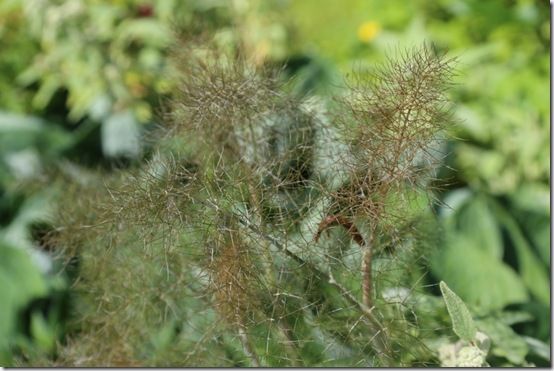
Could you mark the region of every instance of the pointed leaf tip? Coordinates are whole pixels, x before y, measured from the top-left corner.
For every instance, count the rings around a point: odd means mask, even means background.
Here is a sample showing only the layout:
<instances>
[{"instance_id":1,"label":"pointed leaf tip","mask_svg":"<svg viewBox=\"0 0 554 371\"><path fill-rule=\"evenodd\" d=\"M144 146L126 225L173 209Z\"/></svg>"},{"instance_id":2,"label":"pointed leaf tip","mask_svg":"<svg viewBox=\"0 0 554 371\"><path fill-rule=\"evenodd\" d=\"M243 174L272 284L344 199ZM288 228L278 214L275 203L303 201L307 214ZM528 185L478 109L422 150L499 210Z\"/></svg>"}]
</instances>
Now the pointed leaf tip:
<instances>
[{"instance_id":1,"label":"pointed leaf tip","mask_svg":"<svg viewBox=\"0 0 554 371\"><path fill-rule=\"evenodd\" d=\"M470 341L474 339L476 334L476 328L472 318L471 314L465 304L447 285L444 281L440 281L440 289L446 304L448 312L451 318L453 326L453 330L460 339Z\"/></svg>"}]
</instances>

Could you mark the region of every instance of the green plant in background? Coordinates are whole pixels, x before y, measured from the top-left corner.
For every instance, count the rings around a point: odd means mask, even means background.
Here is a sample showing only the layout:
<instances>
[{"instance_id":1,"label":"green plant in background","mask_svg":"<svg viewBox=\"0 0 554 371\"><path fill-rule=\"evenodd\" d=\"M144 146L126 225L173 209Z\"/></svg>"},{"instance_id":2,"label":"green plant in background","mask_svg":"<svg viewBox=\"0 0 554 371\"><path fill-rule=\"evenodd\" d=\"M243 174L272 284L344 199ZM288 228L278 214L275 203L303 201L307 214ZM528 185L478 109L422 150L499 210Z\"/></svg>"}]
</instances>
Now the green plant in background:
<instances>
[{"instance_id":1,"label":"green plant in background","mask_svg":"<svg viewBox=\"0 0 554 371\"><path fill-rule=\"evenodd\" d=\"M25 26L25 20L20 10L19 4L10 1L6 1L0 4L0 33L2 50L0 66L1 75L0 76L0 100L2 109L20 113L28 112L31 106L30 101L32 97L31 93L26 91L21 87L14 84L14 77L21 73L28 63L38 51L38 45L34 42Z\"/></svg>"},{"instance_id":2,"label":"green plant in background","mask_svg":"<svg viewBox=\"0 0 554 371\"><path fill-rule=\"evenodd\" d=\"M111 157L136 157L141 153L140 124L150 123L160 104L160 99L170 91L173 79L170 67L165 58L176 31L195 32L195 23L204 18L204 27L218 30L218 37L229 44L243 42L248 52L261 60L273 55L283 58L278 45L284 38L284 30L257 15L263 6L237 2L228 6L215 2L190 1L182 2L170 0L162 2L140 1L58 1L52 2L11 0L2 5L5 19L16 17L20 30L12 38L28 42L31 56L27 60L12 64L18 84L22 86L36 85L38 89L33 95L32 106L35 111L44 111L53 104L57 94L66 94L67 119L74 124L81 123L85 119L101 123L102 147L104 155ZM229 31L235 17L244 19L238 37Z\"/></svg>"},{"instance_id":3,"label":"green plant in background","mask_svg":"<svg viewBox=\"0 0 554 371\"><path fill-rule=\"evenodd\" d=\"M155 4L134 1L86 3L81 1L31 2L22 3L23 15L27 18L30 32L39 43L41 50L32 63L17 79L23 84L39 83L39 88L33 98L34 108L44 110L57 92L63 90L67 92L68 119L75 122L87 116L102 123L102 144L104 153L109 156L126 155L134 158L139 154L140 148L138 124L149 122L152 117L152 104L158 95L168 92L170 81L164 57L164 51L172 40L169 22L178 5L174 0Z\"/></svg>"},{"instance_id":4,"label":"green plant in background","mask_svg":"<svg viewBox=\"0 0 554 371\"><path fill-rule=\"evenodd\" d=\"M0 268L0 294L4 299L0 302L1 324L0 363L7 364L11 363L11 349L19 347L29 352L42 352L51 353L62 328L60 302L49 305L49 298L57 297L65 288L65 279L53 273L57 271L48 252L39 249L41 229L50 221L52 207L49 203L53 192L46 188L39 190L33 184L42 175L42 162L54 160L72 140L64 131L50 129L43 119L11 114L0 114L0 156L3 160L0 164L0 252L2 256ZM32 301L38 305L27 313L26 309Z\"/></svg>"},{"instance_id":5,"label":"green plant in background","mask_svg":"<svg viewBox=\"0 0 554 371\"><path fill-rule=\"evenodd\" d=\"M44 352L50 354L61 334L63 300L55 297L66 288L64 278L53 274L58 268L54 267L50 254L42 245L41 235L48 224L52 189L37 190L35 184L45 177L47 168L78 147L83 148L83 141L90 131L90 126L71 132L59 124L72 121L74 125L86 116L87 120L98 120L98 110L93 108L101 97L111 97L102 72L107 65L106 58L115 59L113 64L130 71L153 66L133 62L134 57L129 50L131 42L143 43L139 35L133 35L131 23L128 39L117 38L121 45L108 56L116 25L133 11L131 4L97 3L92 7L83 2L37 2L5 1L0 4L0 30L2 42L0 108L0 239L2 258L0 294L5 299L0 306L2 316L0 354L1 364L12 363L12 350L18 349L28 354ZM121 86L122 78L112 78L112 91L117 90L120 98L112 100L123 106L140 106L141 100L132 100L131 85ZM64 112L53 112L58 94L64 91L69 93L68 107L71 113L69 117L63 117ZM161 42L156 43L150 39L145 46L161 65ZM158 20L150 28L163 28L162 22ZM149 78L158 73L150 69ZM79 28L87 23L87 30ZM148 35L156 39L151 30Z\"/></svg>"},{"instance_id":6,"label":"green plant in background","mask_svg":"<svg viewBox=\"0 0 554 371\"><path fill-rule=\"evenodd\" d=\"M156 144L143 141L143 136L157 121L160 101L175 90L180 65L166 60L175 39L170 29L185 35L210 34L222 57L240 49L250 63L252 76L269 65L286 61L283 73L293 80L278 90L294 102L295 111L264 116L262 127L240 134L247 138L274 137L273 151L304 143L298 153L264 164L289 183L282 192L263 192L254 203L263 205L259 214L281 228L292 220L313 219L312 225L330 216L319 232L300 224L291 232L316 236L325 253L315 254L314 269L330 263L334 279L350 292L359 289L359 276L345 274L337 265L341 258L355 268L358 234L368 237L368 225L356 217L353 224L337 215L298 207L325 194L320 186L311 188L302 181L309 170L294 158L314 159L341 195L342 172L353 167L329 160L342 151L340 133L329 132L333 111L344 112L326 99L341 93L341 74L371 67L393 49L409 48L426 40L459 59L454 87L449 92L457 125L451 128L446 163L431 186L442 188L434 205L441 227L418 225L420 235L413 248L392 250L401 242L378 238L379 252L373 262L378 305L385 327L421 340L422 348L402 355L401 363L454 364L461 347L447 330L438 334L426 329L445 328L451 324L435 283L443 279L467 306L476 328L491 340L485 355L465 349L463 359L484 359L490 366L546 364L550 361L550 288L549 127L548 82L549 8L545 2L524 0L357 1L339 3L332 1L184 1L28 2L9 0L0 3L0 109L0 251L16 263L0 266L0 278L10 300L0 305L0 335L6 339L0 346L1 362L45 364L55 359L89 362L107 357L115 364L205 364L210 350L226 364L245 365L274 346L275 355L257 362L322 364L321 348L342 364L355 364L349 345L367 355L375 347L357 348L364 336L360 323L331 312L346 303L308 263L298 265L310 278L303 291L277 292L288 316L291 305L295 314L282 329L267 330L264 324L244 332L224 305L217 310L206 309L204 276L223 282L228 278L213 276L221 263L250 251L251 242L242 231L236 235L215 229L211 243L223 252L219 261L193 263L170 247L174 244L206 244L206 235L173 233L172 219L184 219L174 195L200 164L190 158L203 148L182 133ZM69 228L62 233L71 261L64 272L90 277L99 283L88 291L72 291L72 316L66 314L58 263L51 259L56 234L51 225L52 196L58 190L51 179L52 168L66 182L77 183L65 191L63 224L77 226L83 221L113 219L113 204L145 212L116 217L138 223L136 233L101 229L106 234ZM113 164L126 157L138 163L143 155L152 163L124 174L97 174L80 167ZM269 270L268 257L252 256L227 273L247 280ZM220 209L243 212L245 205L234 202L252 190L233 187L216 203ZM99 292L111 293L99 311L122 314L110 322L94 315ZM12 291L18 279L10 268L15 264L28 273L29 281ZM427 197L416 193L405 213L416 215ZM166 277L182 282L201 282L184 293ZM79 338L74 320L81 316L91 319ZM283 257L281 278L299 274ZM241 230L232 219L219 215L217 225L229 225L228 230ZM141 286L123 285L132 277L153 277ZM124 267L129 273L118 286L108 283ZM141 329L125 326L130 317L151 325ZM219 331L223 312L236 326ZM270 149L262 146L246 153L253 160ZM240 297L228 304L255 313ZM430 257L431 275L425 274L421 256ZM328 141L327 151L311 152L324 139ZM280 184L269 176L261 182L268 188ZM311 297L304 305L293 298L309 292ZM257 286L245 288L247 294L262 297ZM116 200L101 194L106 181ZM285 141L277 141L279 135L292 129L294 134ZM208 291L222 300L232 291ZM155 303L138 310L133 301ZM382 259L381 254L390 250L394 260ZM301 123L302 130L290 128L290 121ZM106 270L95 272L96 264L106 264ZM241 168L232 169L233 176L242 176ZM99 346L99 337L114 340ZM439 350L449 349L446 362ZM312 250L299 249L304 259ZM175 273L186 265L192 272ZM133 247L140 243L144 248L140 254ZM304 343L295 336L317 340ZM382 225L395 225L393 216ZM261 268L245 269L256 261ZM201 256L206 252L193 250L192 255ZM90 241L99 243L87 252ZM63 338L63 347L52 346ZM113 228L127 228L115 222Z\"/></svg>"}]
</instances>

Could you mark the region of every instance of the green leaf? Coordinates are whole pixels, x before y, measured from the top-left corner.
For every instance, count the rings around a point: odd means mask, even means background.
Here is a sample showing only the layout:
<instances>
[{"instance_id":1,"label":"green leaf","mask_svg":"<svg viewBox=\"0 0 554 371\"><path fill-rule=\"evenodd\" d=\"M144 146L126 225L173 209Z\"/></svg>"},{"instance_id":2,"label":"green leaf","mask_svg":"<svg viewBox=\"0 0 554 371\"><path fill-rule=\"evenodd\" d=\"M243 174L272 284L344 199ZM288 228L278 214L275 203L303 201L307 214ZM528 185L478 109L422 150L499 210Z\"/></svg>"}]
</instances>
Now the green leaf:
<instances>
[{"instance_id":1,"label":"green leaf","mask_svg":"<svg viewBox=\"0 0 554 371\"><path fill-rule=\"evenodd\" d=\"M486 125L483 125L483 115L479 112L473 107L466 105L460 104L455 113L456 116L459 120L461 126L457 129L467 135L480 141L485 141L489 140L490 133Z\"/></svg>"},{"instance_id":2,"label":"green leaf","mask_svg":"<svg viewBox=\"0 0 554 371\"><path fill-rule=\"evenodd\" d=\"M497 317L490 317L486 319L477 321L477 327L489 336L492 341L492 345L491 354L508 359L512 363L516 365L522 365L525 361L525 357L528 352L528 347L524 339L515 333L510 326L503 323Z\"/></svg>"},{"instance_id":3,"label":"green leaf","mask_svg":"<svg viewBox=\"0 0 554 371\"><path fill-rule=\"evenodd\" d=\"M32 147L36 148L42 156L59 153L72 145L72 136L63 130L58 128L56 124L31 115L21 115L9 113L0 110L0 156L19 151L28 150Z\"/></svg>"},{"instance_id":4,"label":"green leaf","mask_svg":"<svg viewBox=\"0 0 554 371\"><path fill-rule=\"evenodd\" d=\"M30 234L30 227L33 223L40 222L45 222L49 221L52 206L50 202L53 192L50 188L45 191L27 198L18 211L17 215L13 218L8 226L0 230L0 237L5 242L13 246L21 247L30 249L34 248L34 243Z\"/></svg>"},{"instance_id":5,"label":"green leaf","mask_svg":"<svg viewBox=\"0 0 554 371\"><path fill-rule=\"evenodd\" d=\"M55 349L57 335L54 327L46 321L42 314L38 312L33 312L31 319L31 334L36 344L42 351L47 352L51 352Z\"/></svg>"},{"instance_id":6,"label":"green leaf","mask_svg":"<svg viewBox=\"0 0 554 371\"><path fill-rule=\"evenodd\" d=\"M460 209L474 196L471 190L467 188L461 188L452 191L448 193L444 199L444 206L441 207L440 212L441 216L447 225L447 226L451 226L459 209Z\"/></svg>"},{"instance_id":7,"label":"green leaf","mask_svg":"<svg viewBox=\"0 0 554 371\"><path fill-rule=\"evenodd\" d=\"M46 294L47 290L46 284L37 267L32 263L30 255L24 250L9 246L0 242L0 271L3 275L5 285L0 285L1 290L9 288L13 286L16 290L12 301L6 301L0 300L0 302L4 302L6 306L11 305L18 307L25 304L32 298ZM2 297L0 290L0 297Z\"/></svg>"},{"instance_id":8,"label":"green leaf","mask_svg":"<svg viewBox=\"0 0 554 371\"><path fill-rule=\"evenodd\" d=\"M471 314L464 303L447 285L444 281L440 281L440 289L446 304L451 320L452 320L453 330L461 340L471 341L476 335L476 329Z\"/></svg>"},{"instance_id":9,"label":"green leaf","mask_svg":"<svg viewBox=\"0 0 554 371\"><path fill-rule=\"evenodd\" d=\"M499 228L498 224L490 210L486 200L481 197L475 197L459 212L458 219L459 232L469 237L473 241L475 246L485 250L497 259L501 259L503 254L503 247Z\"/></svg>"},{"instance_id":10,"label":"green leaf","mask_svg":"<svg viewBox=\"0 0 554 371\"><path fill-rule=\"evenodd\" d=\"M544 359L545 360L550 361L551 356L550 353L550 346L547 344L535 338L524 336L523 337L523 338L529 348L530 352L531 352Z\"/></svg>"},{"instance_id":11,"label":"green leaf","mask_svg":"<svg viewBox=\"0 0 554 371\"><path fill-rule=\"evenodd\" d=\"M534 212L538 212L546 215L550 215L550 190L548 185L536 182L537 183L527 183L518 188L514 193L510 194L510 199L519 209Z\"/></svg>"},{"instance_id":12,"label":"green leaf","mask_svg":"<svg viewBox=\"0 0 554 371\"><path fill-rule=\"evenodd\" d=\"M145 44L160 47L164 47L168 45L171 40L171 33L167 25L151 19L125 19L118 27L116 31L115 42L124 44L129 43L132 41L139 41Z\"/></svg>"},{"instance_id":13,"label":"green leaf","mask_svg":"<svg viewBox=\"0 0 554 371\"><path fill-rule=\"evenodd\" d=\"M488 312L500 309L509 304L526 302L529 298L526 288L517 273L509 266L493 257L485 251L472 245L471 240L467 236L454 233L447 235L446 247L431 259L431 269L438 278L447 282L465 302L484 312Z\"/></svg>"},{"instance_id":14,"label":"green leaf","mask_svg":"<svg viewBox=\"0 0 554 371\"><path fill-rule=\"evenodd\" d=\"M11 247L0 241L0 348L0 361L4 362L10 359L9 354L6 352L13 337L18 311L32 299L47 294L47 286L37 267L33 264L30 257L27 252L21 249Z\"/></svg>"},{"instance_id":15,"label":"green leaf","mask_svg":"<svg viewBox=\"0 0 554 371\"><path fill-rule=\"evenodd\" d=\"M525 322L533 321L534 317L530 313L523 311L504 311L498 314L500 321L507 325L511 325L520 323Z\"/></svg>"},{"instance_id":16,"label":"green leaf","mask_svg":"<svg viewBox=\"0 0 554 371\"><path fill-rule=\"evenodd\" d=\"M545 305L550 305L550 282L545 267L534 253L529 243L521 231L517 223L510 214L507 213L498 203L494 204L496 214L503 225L506 229L516 250L518 261L518 267L521 273L522 280L533 295Z\"/></svg>"},{"instance_id":17,"label":"green leaf","mask_svg":"<svg viewBox=\"0 0 554 371\"><path fill-rule=\"evenodd\" d=\"M62 85L56 75L49 75L44 78L40 87L38 91L33 99L33 103L34 107L40 110L44 109L50 101L55 92L59 89Z\"/></svg>"},{"instance_id":18,"label":"green leaf","mask_svg":"<svg viewBox=\"0 0 554 371\"><path fill-rule=\"evenodd\" d=\"M467 303L486 313L487 312L502 308L509 304L526 302L528 298L527 290L517 273L509 266L493 257L485 251L472 245L470 240L465 236L457 234L450 234L447 239L447 246L431 259L431 268L434 274L442 280L447 281L452 289Z\"/></svg>"},{"instance_id":19,"label":"green leaf","mask_svg":"<svg viewBox=\"0 0 554 371\"><path fill-rule=\"evenodd\" d=\"M535 248L541 260L549 270L551 264L550 247L550 217L539 218L532 218L528 217L524 219L524 227L526 231L526 235L530 237L532 244L537 248Z\"/></svg>"}]
</instances>

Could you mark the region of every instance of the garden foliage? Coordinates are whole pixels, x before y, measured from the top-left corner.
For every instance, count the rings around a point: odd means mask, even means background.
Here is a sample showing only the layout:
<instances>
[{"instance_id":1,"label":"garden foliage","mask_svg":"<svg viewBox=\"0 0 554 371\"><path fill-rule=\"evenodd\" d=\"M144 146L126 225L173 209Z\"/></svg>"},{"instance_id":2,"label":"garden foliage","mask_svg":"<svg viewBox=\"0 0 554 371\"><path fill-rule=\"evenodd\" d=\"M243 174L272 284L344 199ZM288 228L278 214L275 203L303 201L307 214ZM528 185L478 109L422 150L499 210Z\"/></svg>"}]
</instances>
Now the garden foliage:
<instances>
[{"instance_id":1,"label":"garden foliage","mask_svg":"<svg viewBox=\"0 0 554 371\"><path fill-rule=\"evenodd\" d=\"M450 63L427 46L398 56L378 71L359 71L342 97L328 106L315 99L288 94L286 84L271 70L257 67L241 55L235 56L219 51L208 39L179 46L175 59L183 74L166 119L172 121L147 165L122 173L105 192L96 185L78 191L80 200L92 191L84 206L73 200L60 210L63 223L53 230L51 243L79 264L77 311L79 334L61 349L59 362L84 365L107 364L220 365L269 366L312 365L361 365L424 364L436 359L425 343L426 323L419 323L420 287L412 282L420 267L415 262L422 257L422 243L417 234L419 210L426 206L428 180L440 153L437 143L441 128L449 123L449 105L444 95L451 71ZM151 332L131 323L160 327L172 323L166 338L155 359L143 353L151 345Z\"/></svg>"},{"instance_id":2,"label":"garden foliage","mask_svg":"<svg viewBox=\"0 0 554 371\"><path fill-rule=\"evenodd\" d=\"M349 1L347 6L336 2L178 1L43 2L7 0L0 4L0 88L0 298L0 348L0 362L7 365L126 366L507 366L548 365L550 361L549 202L548 7L532 1Z\"/></svg>"}]
</instances>

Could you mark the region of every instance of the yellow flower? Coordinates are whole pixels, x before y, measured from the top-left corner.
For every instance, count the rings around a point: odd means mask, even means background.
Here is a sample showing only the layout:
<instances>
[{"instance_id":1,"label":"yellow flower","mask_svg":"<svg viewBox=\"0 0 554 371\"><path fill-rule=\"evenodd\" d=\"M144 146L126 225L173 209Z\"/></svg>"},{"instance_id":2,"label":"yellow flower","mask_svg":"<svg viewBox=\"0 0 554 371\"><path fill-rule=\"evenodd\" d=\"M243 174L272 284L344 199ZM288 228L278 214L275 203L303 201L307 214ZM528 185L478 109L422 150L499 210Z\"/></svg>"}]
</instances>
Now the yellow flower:
<instances>
[{"instance_id":1,"label":"yellow flower","mask_svg":"<svg viewBox=\"0 0 554 371\"><path fill-rule=\"evenodd\" d=\"M357 34L360 41L367 43L371 42L379 33L381 29L381 25L375 21L367 21L359 26Z\"/></svg>"},{"instance_id":2,"label":"yellow flower","mask_svg":"<svg viewBox=\"0 0 554 371\"><path fill-rule=\"evenodd\" d=\"M127 72L124 77L126 85L133 96L138 97L143 97L146 93L146 89L141 80L141 76L138 73L134 72Z\"/></svg>"},{"instance_id":3,"label":"yellow flower","mask_svg":"<svg viewBox=\"0 0 554 371\"><path fill-rule=\"evenodd\" d=\"M134 112L137 118L140 122L145 122L149 121L152 117L152 112L150 106L145 102L139 102L134 108Z\"/></svg>"}]
</instances>

